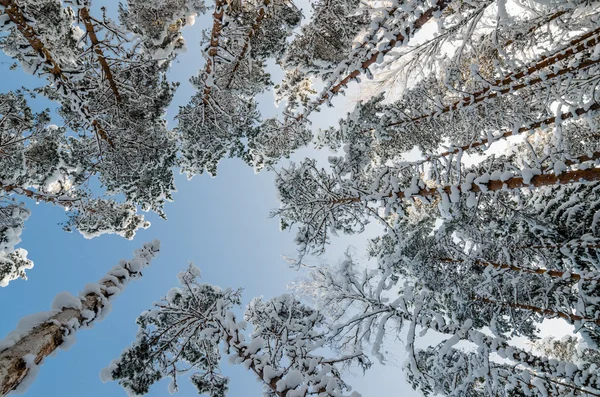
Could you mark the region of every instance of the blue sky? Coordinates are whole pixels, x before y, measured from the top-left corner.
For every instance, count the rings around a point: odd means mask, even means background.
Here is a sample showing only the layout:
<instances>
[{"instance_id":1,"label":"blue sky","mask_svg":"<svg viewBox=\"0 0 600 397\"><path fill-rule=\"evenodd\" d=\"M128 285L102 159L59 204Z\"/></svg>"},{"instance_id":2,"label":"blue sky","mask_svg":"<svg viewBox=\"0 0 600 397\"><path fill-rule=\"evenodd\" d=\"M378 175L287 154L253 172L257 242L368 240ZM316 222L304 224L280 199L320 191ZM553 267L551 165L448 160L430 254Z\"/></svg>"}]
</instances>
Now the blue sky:
<instances>
[{"instance_id":1,"label":"blue sky","mask_svg":"<svg viewBox=\"0 0 600 397\"><path fill-rule=\"evenodd\" d=\"M88 241L76 232L71 234L63 232L59 224L65 220L64 210L50 205L27 203L32 213L22 237L21 246L29 251L29 256L35 263L27 281L19 280L0 290L3 303L0 307L0 338L12 330L20 318L31 313L48 310L55 295L64 290L76 295L87 283L96 281L121 258L129 258L134 249L155 238L162 241L162 251L141 279L132 283L114 302L111 314L91 330L83 330L77 334L77 343L66 352L62 351L45 361L37 378L26 394L33 397L125 396L125 392L115 383L102 384L98 373L132 341L136 331L135 317L177 284L176 274L192 261L201 268L206 282L226 287L244 287L245 302L256 296L272 297L286 291L286 285L302 275L288 268L281 255L293 256L296 249L293 243L294 233L279 232L278 220L268 218L269 211L279 206L271 172L256 173L236 158L221 161L218 177L199 176L189 181L178 175L175 201L166 205L167 222L148 213L152 226L139 232L132 242L116 236L104 236ZM186 104L194 91L187 80L203 66L199 45L201 29L210 27L210 15L197 18L195 26L184 31L189 50L172 67L171 78L182 82L168 115L170 120L175 115L179 106ZM402 377L400 368L394 364L402 364L402 346L398 344L398 354L391 353L391 366L376 366L365 379L358 372L350 383L366 397L392 393L407 396L416 395L405 382L398 384L398 379ZM260 396L260 385L248 371L224 362L222 367L231 378L230 397ZM41 83L38 78L24 73L20 68L10 72L10 60L0 56L0 88L3 92L23 86L30 88ZM367 236L344 236L333 243L327 255L314 261L337 261L349 244L361 255ZM348 109L347 101L338 98L336 108L313 115L314 129L336 122ZM266 117L276 112L271 93L261 96L261 110ZM152 387L150 396L168 396L166 381ZM198 395L186 381L181 381L179 396L185 397ZM53 105L39 97L33 104L37 111ZM315 153L303 149L295 158L315 155L324 158L331 153ZM275 80L280 77L279 71L273 70Z\"/></svg>"}]
</instances>

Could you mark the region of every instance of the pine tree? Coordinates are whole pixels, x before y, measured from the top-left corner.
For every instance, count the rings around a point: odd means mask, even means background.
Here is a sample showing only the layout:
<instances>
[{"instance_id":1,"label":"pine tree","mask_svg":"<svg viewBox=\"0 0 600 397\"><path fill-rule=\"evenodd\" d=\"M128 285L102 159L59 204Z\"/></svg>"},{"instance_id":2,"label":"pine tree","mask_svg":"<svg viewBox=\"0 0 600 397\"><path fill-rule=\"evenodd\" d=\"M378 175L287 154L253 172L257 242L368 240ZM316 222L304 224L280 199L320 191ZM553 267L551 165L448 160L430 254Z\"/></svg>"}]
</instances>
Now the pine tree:
<instances>
[{"instance_id":1,"label":"pine tree","mask_svg":"<svg viewBox=\"0 0 600 397\"><path fill-rule=\"evenodd\" d=\"M330 330L327 334L329 342L343 351L371 348L371 354L385 363L386 357L383 347L386 338L397 337L401 334L405 335L407 355L405 369L410 383L426 395L435 394L454 396L470 395L475 396L491 395L508 396L531 395L569 395L573 392L592 395L597 394L600 385L598 377L588 371L589 366L575 364L570 356L566 361L548 360L511 344L501 336L491 336L477 328L497 324L497 322L481 322L481 317L473 316L473 320L461 316L460 301L453 305L445 299L442 286L432 289L434 281L443 284L444 280L431 274L414 282L403 281L396 271L386 266L387 262L380 260L377 270L360 269L352 258L347 256L338 267L323 267L312 270L309 279L296 285L296 290L307 295L328 314ZM447 335L441 344L423 349L417 348L417 339L431 331ZM491 359L492 352L509 361L501 363ZM472 344L476 349L455 347L459 342ZM448 282L456 282L457 278Z\"/></svg>"},{"instance_id":2,"label":"pine tree","mask_svg":"<svg viewBox=\"0 0 600 397\"><path fill-rule=\"evenodd\" d=\"M178 130L182 141L182 169L190 176L206 171L212 175L216 175L218 162L225 156L239 157L258 168L285 155L297 147L306 143L306 133L298 127L289 131L274 142L272 138L283 130L277 120L261 120L254 97L273 86L270 75L265 69L268 58L280 57L287 45L286 39L300 22L300 13L293 3L281 0L267 0L226 3L216 0L213 15L213 24L210 34L205 36L202 44L205 48L204 55L206 62L204 69L191 81L199 90L187 106L180 109Z\"/></svg>"},{"instance_id":3,"label":"pine tree","mask_svg":"<svg viewBox=\"0 0 600 397\"><path fill-rule=\"evenodd\" d=\"M182 40L178 31L194 13L203 10L203 4L195 2L166 2L160 12L170 11L173 19L151 23L143 27L140 14L151 12L136 3L121 8L122 25L103 15L99 17L91 15L89 2L60 2L50 0L39 2L19 2L7 1L1 4L3 22L0 37L0 48L19 63L24 70L48 79L48 84L33 91L1 93L0 101L2 160L2 197L17 195L62 206L67 212L68 219L64 224L67 231L79 230L87 239L110 232L131 239L139 228L147 228L149 224L137 210L152 210L164 217L163 207L165 202L172 199L177 146L175 134L167 129L164 115L177 85L167 82L166 74L169 63L181 48ZM26 259L25 250L13 254L13 247L5 246L3 250L2 285L24 274L33 264ZM60 126L52 125L48 110L34 114L29 107L26 96L35 97L38 92L59 103L58 113L64 123ZM21 232L8 222L4 235L17 237ZM169 35L158 49L152 43L162 34ZM89 189L89 181L97 178L103 189Z\"/></svg>"},{"instance_id":4,"label":"pine tree","mask_svg":"<svg viewBox=\"0 0 600 397\"><path fill-rule=\"evenodd\" d=\"M232 310L241 303L241 290L223 289L199 282L200 270L192 265L178 275L180 286L172 289L153 309L142 313L138 320L139 329L136 339L102 374L103 380L117 380L129 392L136 395L146 394L152 384L164 377L171 377L170 392L178 391L178 375L194 370L190 380L202 395L224 396L227 391L228 380L220 371L221 347L230 357L230 361L243 366L254 373L262 383L265 396L299 396L314 394L339 397L347 395L358 396L357 392L346 394L349 388L342 379L336 366L356 362L368 368L368 359L359 351L333 359L324 358L315 352L325 343L325 336L321 331L325 320L322 314L303 304L290 295L284 295L265 301L261 298L254 298L245 310L244 321L239 321ZM246 337L243 332L247 324L252 325L252 333Z\"/></svg>"},{"instance_id":5,"label":"pine tree","mask_svg":"<svg viewBox=\"0 0 600 397\"><path fill-rule=\"evenodd\" d=\"M114 267L98 283L88 285L79 297L75 297L66 292L58 294L53 302L51 311L39 313L23 318L19 323L16 330L10 333L4 340L0 341L0 394L3 396L16 389L25 379L34 377L44 359L60 347L72 342L75 334L80 328L87 328L93 326L93 321L99 321L105 316L112 301L127 285L132 280L141 277L141 270L147 266L160 249L160 243L156 240L133 252L135 257L129 261L122 260Z\"/></svg>"}]
</instances>

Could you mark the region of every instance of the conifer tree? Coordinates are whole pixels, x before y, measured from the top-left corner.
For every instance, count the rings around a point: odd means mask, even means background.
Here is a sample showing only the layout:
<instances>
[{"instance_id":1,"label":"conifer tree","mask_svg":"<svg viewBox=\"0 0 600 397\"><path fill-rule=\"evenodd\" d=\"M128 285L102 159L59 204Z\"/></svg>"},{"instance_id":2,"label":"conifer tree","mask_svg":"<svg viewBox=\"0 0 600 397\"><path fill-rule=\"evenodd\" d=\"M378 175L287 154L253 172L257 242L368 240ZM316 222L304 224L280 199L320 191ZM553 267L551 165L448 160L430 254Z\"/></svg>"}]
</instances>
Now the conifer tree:
<instances>
[{"instance_id":1,"label":"conifer tree","mask_svg":"<svg viewBox=\"0 0 600 397\"><path fill-rule=\"evenodd\" d=\"M266 301L258 297L251 301L244 314L244 321L238 320L232 310L241 303L241 290L223 289L199 282L200 270L191 264L187 270L178 275L180 286L171 290L164 299L138 318L139 331L133 344L122 352L121 356L102 372L102 380L117 380L129 392L136 395L146 394L153 383L165 377L171 377L170 392L176 392L178 387L178 376L193 369L190 380L202 395L226 396L228 380L220 371L221 347L233 363L240 364L254 373L263 386L266 396L298 396L313 395L339 397L344 396L359 396L356 392L348 394L349 388L343 380L337 366L357 362L364 367L369 367L368 359L359 351L329 360L314 352L325 343L325 335L321 332L325 319L322 314L303 304L290 295L283 295ZM247 338L244 334L246 323L252 326L252 332Z\"/></svg>"},{"instance_id":2,"label":"conifer tree","mask_svg":"<svg viewBox=\"0 0 600 397\"><path fill-rule=\"evenodd\" d=\"M90 328L95 321L99 321L108 313L112 300L126 287L129 282L142 276L141 270L148 266L161 247L156 239L134 252L134 258L128 261L122 260L114 267L97 283L88 285L77 298L66 292L58 294L53 302L51 311L34 314L22 319L16 329L0 342L0 395L4 396L14 390L24 390L19 388L20 383L31 383L44 359L59 348L74 341L74 334L81 328Z\"/></svg>"},{"instance_id":3,"label":"conifer tree","mask_svg":"<svg viewBox=\"0 0 600 397\"><path fill-rule=\"evenodd\" d=\"M307 295L328 314L329 324L328 341L343 352L371 348L371 354L383 362L387 359L383 347L386 339L404 335L407 356L405 368L409 383L425 395L474 396L493 395L506 396L533 395L537 396L554 395L596 395L600 387L599 378L588 370L589 366L579 364L570 357L565 361L550 360L510 344L503 336L492 336L481 331L478 327L498 325L498 321L482 321L482 317L471 314L472 320L463 316L460 301L447 300L440 286L432 290L434 282L443 283L443 279L432 274L414 281L403 281L396 269L386 267L386 262L380 260L378 269L362 271L351 257L346 257L339 267L323 267L312 270L309 279L296 285L296 290ZM417 339L432 331L447 335L440 344L422 349L417 348ZM499 362L491 357L493 353L509 362ZM455 347L460 342L464 343L462 347Z\"/></svg>"},{"instance_id":4,"label":"conifer tree","mask_svg":"<svg viewBox=\"0 0 600 397\"><path fill-rule=\"evenodd\" d=\"M0 33L0 48L19 63L25 71L47 78L48 84L33 91L1 93L0 103L2 159L2 195L7 198L16 195L61 206L67 211L68 220L63 224L66 231L78 230L87 238L111 232L132 239L138 229L150 226L137 209L152 210L164 217L163 204L173 196L177 145L174 133L167 129L164 114L171 100L176 85L167 82L166 73L169 65L184 44L179 31L195 13L204 11L203 2L165 1L160 10L149 10L153 6L134 3L121 6L121 25L104 15L96 16L91 14L89 2L30 1L16 2L8 1L2 3L2 25ZM17 228L7 219L4 235L10 244L3 248L1 285L24 274L33 264L26 259L26 251L13 252L23 222L17 222ZM34 114L29 107L26 95L33 97L39 92L59 104L58 113L64 123L60 126L52 125L48 110ZM97 178L102 186L101 190L88 188L90 181ZM165 20L151 21L145 17L162 13ZM162 36L162 44L154 45ZM13 202L6 210L17 204Z\"/></svg>"}]
</instances>

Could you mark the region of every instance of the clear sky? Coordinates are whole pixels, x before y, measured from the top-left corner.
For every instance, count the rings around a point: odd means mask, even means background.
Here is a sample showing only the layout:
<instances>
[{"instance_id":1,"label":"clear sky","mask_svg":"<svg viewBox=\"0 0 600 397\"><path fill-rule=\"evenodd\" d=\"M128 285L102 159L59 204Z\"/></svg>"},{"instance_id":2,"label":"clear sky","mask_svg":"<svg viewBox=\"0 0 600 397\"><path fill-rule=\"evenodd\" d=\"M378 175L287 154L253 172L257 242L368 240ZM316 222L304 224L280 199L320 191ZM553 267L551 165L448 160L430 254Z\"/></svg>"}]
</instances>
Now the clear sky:
<instances>
[{"instance_id":1,"label":"clear sky","mask_svg":"<svg viewBox=\"0 0 600 397\"><path fill-rule=\"evenodd\" d=\"M134 322L138 314L149 307L177 283L176 274L192 261L202 269L204 281L224 287L244 287L245 302L256 296L270 297L286 292L286 285L302 275L287 267L281 255L293 256L296 249L293 243L294 233L279 232L278 220L268 218L269 211L279 206L271 172L256 173L241 161L229 159L221 162L218 177L199 176L189 181L179 175L174 202L166 205L167 222L148 213L152 226L139 232L133 241L107 235L88 241L76 232L71 234L63 232L59 224L66 219L62 209L46 204L27 203L33 212L26 225L20 246L28 250L35 267L28 272L29 281L17 280L0 290L0 339L12 330L22 316L49 309L55 295L64 290L76 295L87 283L96 281L121 258L130 258L133 250L156 237L162 241L162 251L141 279L131 283L115 301L110 315L91 330L81 330L77 335L77 343L66 352L62 351L45 361L36 380L26 393L33 397L88 397L125 396L125 392L115 383L102 384L98 373L133 340L137 327ZM347 378L364 397L387 395L417 396L401 378L402 344L394 344L398 352L390 351L390 365L383 367L376 365L364 379L359 372ZM194 91L187 80L203 66L199 45L201 30L210 27L210 15L198 17L195 26L184 31L189 50L172 66L171 79L182 82L168 115L170 121L180 105L185 105ZM260 385L247 370L228 364L224 359L223 369L230 378L230 397L260 396ZM10 72L11 60L0 55L0 89L4 92L24 86L30 88L41 83L38 78L24 73L20 68ZM356 246L356 252L362 255L367 236L344 236L334 242L326 256L313 261L337 261L348 245ZM351 106L350 101L338 98L335 106L313 116L314 128L323 127L336 122ZM271 92L261 96L261 110L266 117L275 113ZM166 381L151 388L150 396L168 396ZM185 397L197 395L190 384L182 379L179 395ZM306 155L324 158L331 153L314 153L304 149L294 157L299 160ZM53 105L47 101L39 97L33 104L36 111ZM306 9L307 0L297 4ZM281 77L274 69L274 79Z\"/></svg>"}]
</instances>

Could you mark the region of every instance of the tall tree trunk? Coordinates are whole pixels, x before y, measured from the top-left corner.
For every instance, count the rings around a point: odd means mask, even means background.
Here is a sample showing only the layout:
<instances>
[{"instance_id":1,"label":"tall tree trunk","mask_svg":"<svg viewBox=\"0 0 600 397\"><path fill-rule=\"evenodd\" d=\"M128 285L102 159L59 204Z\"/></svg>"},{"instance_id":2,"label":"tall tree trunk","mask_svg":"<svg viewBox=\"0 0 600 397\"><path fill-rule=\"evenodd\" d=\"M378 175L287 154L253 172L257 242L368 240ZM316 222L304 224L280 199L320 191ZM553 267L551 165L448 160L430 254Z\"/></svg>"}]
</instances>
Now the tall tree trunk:
<instances>
[{"instance_id":1,"label":"tall tree trunk","mask_svg":"<svg viewBox=\"0 0 600 397\"><path fill-rule=\"evenodd\" d=\"M530 311L540 314L548 318L553 318L558 317L566 320L572 322L580 321L595 324L600 326L600 319L587 318L574 314L551 310L553 309L541 308L536 306L511 302L501 302L486 298L477 296L472 298L474 300L501 306Z\"/></svg>"},{"instance_id":2,"label":"tall tree trunk","mask_svg":"<svg viewBox=\"0 0 600 397\"><path fill-rule=\"evenodd\" d=\"M115 81L112 73L100 45L101 44L95 32L93 24L87 7L82 7L79 12L91 43L92 48L95 52L104 74L104 76L108 83L115 97L117 104L121 103L122 100Z\"/></svg>"},{"instance_id":3,"label":"tall tree trunk","mask_svg":"<svg viewBox=\"0 0 600 397\"><path fill-rule=\"evenodd\" d=\"M513 272L529 273L530 274L543 275L555 278L561 278L565 277L566 272L562 271L542 268L535 269L519 267L514 265L501 263L497 263L481 260L475 260L471 263L481 267L492 267L498 269L509 270ZM575 273L568 273L568 278L575 281L584 280L598 280L600 277L596 272L590 275L582 275ZM449 258L439 258L439 260L443 262L464 263L464 260Z\"/></svg>"},{"instance_id":4,"label":"tall tree trunk","mask_svg":"<svg viewBox=\"0 0 600 397\"><path fill-rule=\"evenodd\" d=\"M502 79L498 79L492 82L488 86L436 111L406 120L387 124L383 128L405 125L441 115L447 113L505 94L514 92L523 88L537 84L541 82L592 66L600 62L600 59L588 59L573 66L566 67L541 77L532 78L520 83L516 81L522 79L542 70L560 61L571 58L587 49L593 49L600 41L600 28L579 37L571 41L566 48L562 48L554 53L554 55L543 57L531 66L518 72L510 73Z\"/></svg>"},{"instance_id":5,"label":"tall tree trunk","mask_svg":"<svg viewBox=\"0 0 600 397\"><path fill-rule=\"evenodd\" d=\"M219 40L223 26L223 21L225 0L215 0L215 3L213 15L213 23L210 40L209 48L207 53L208 57L206 58L203 98L203 102L207 105L212 89L212 85L214 85L214 75L216 66L215 63L215 58L218 52ZM211 86L207 85L207 79L211 76Z\"/></svg>"},{"instance_id":6,"label":"tall tree trunk","mask_svg":"<svg viewBox=\"0 0 600 397\"><path fill-rule=\"evenodd\" d=\"M263 0L263 4L260 8L254 22L249 31L244 41L244 44L240 53L236 58L235 63L232 69L230 76L226 85L226 89L230 89L234 78L241 63L246 56L247 52L250 47L250 42L256 33L265 17L266 17L266 12L265 10L271 2L271 0Z\"/></svg>"},{"instance_id":7,"label":"tall tree trunk","mask_svg":"<svg viewBox=\"0 0 600 397\"><path fill-rule=\"evenodd\" d=\"M59 65L56 63L48 50L40 40L37 33L34 28L27 23L27 19L18 5L14 0L0 0L0 4L5 8L4 12L16 26L18 30L28 42L34 51L39 54L40 58L46 66L47 71L52 75L58 84L69 82L67 78L63 73Z\"/></svg>"},{"instance_id":8,"label":"tall tree trunk","mask_svg":"<svg viewBox=\"0 0 600 397\"><path fill-rule=\"evenodd\" d=\"M116 295L120 293L132 279L136 279L142 276L141 270L149 265L154 256L158 253L160 243L156 240L152 242L144 244L143 248L135 250L133 260L122 262L109 271L96 285L86 286L86 290L77 298L65 293L58 294L53 303L53 310L46 313L40 313L34 316L38 325L26 330L18 329L9 334L6 340L0 342L4 347L0 354L0 395L4 396L18 387L32 370L42 363L43 359L49 355L67 341L68 336L76 332L79 328L90 326L93 321L102 319L103 315L102 311Z\"/></svg>"},{"instance_id":9,"label":"tall tree trunk","mask_svg":"<svg viewBox=\"0 0 600 397\"><path fill-rule=\"evenodd\" d=\"M515 176L506 180L491 180L485 183L473 183L468 186L463 185L428 188L421 189L416 193L412 193L408 194L403 191L388 194L387 197L396 197L400 199L406 199L420 196L425 197L432 197L444 194L451 195L454 189L463 194L472 192L495 191L505 189L516 189L528 187L537 187L555 185L564 185L584 181L600 181L600 168L591 168L591 169L568 171L559 175L549 174L534 175L528 182L521 176ZM330 201L330 205L340 205L364 201L362 197L348 197Z\"/></svg>"},{"instance_id":10,"label":"tall tree trunk","mask_svg":"<svg viewBox=\"0 0 600 397\"><path fill-rule=\"evenodd\" d=\"M112 147L115 146L106 132L102 127L99 121L95 119L90 115L90 111L77 91L72 85L68 78L63 72L60 66L54 59L50 52L39 38L38 34L32 26L28 24L28 20L14 0L0 0L0 5L4 7L4 12L16 26L18 30L28 42L31 47L39 56L45 66L45 70L52 75L57 88L61 88L64 93L70 92L77 99L76 104L78 110L85 120L87 120L94 129L96 136L105 141Z\"/></svg>"}]
</instances>

